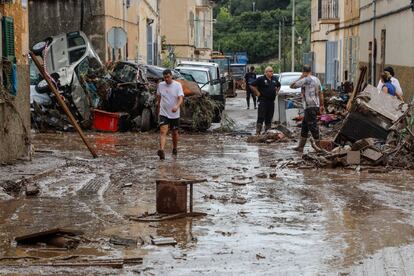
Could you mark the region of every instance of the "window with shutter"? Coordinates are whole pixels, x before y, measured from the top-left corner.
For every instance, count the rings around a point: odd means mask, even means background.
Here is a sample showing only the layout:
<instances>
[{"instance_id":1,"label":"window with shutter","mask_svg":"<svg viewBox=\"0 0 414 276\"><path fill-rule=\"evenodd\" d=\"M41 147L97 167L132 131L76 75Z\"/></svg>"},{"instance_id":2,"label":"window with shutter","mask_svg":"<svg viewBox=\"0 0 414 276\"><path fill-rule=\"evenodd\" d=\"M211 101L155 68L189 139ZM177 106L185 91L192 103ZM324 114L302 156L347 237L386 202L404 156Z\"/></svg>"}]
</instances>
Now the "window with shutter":
<instances>
[{"instance_id":1,"label":"window with shutter","mask_svg":"<svg viewBox=\"0 0 414 276\"><path fill-rule=\"evenodd\" d=\"M6 57L9 61L13 62L15 57L14 35L14 21L12 17L6 17L6 16L2 18L2 23L3 43L3 56Z\"/></svg>"},{"instance_id":2,"label":"window with shutter","mask_svg":"<svg viewBox=\"0 0 414 276\"><path fill-rule=\"evenodd\" d=\"M8 17L4 16L2 19L2 41L3 57L8 61L5 63L3 63L3 84L6 88L12 95L16 95L17 91L17 74L15 62L15 56L14 33L14 21L12 17Z\"/></svg>"}]
</instances>

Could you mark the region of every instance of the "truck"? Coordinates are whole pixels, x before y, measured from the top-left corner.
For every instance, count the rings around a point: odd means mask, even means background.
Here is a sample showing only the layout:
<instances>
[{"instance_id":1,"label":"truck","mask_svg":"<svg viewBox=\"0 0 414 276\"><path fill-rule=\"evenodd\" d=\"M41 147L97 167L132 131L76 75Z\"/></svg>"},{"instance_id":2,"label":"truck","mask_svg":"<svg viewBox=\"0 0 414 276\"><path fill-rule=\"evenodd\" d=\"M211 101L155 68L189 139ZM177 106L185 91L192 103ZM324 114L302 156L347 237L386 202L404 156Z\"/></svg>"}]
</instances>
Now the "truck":
<instances>
[{"instance_id":1,"label":"truck","mask_svg":"<svg viewBox=\"0 0 414 276\"><path fill-rule=\"evenodd\" d=\"M230 67L231 61L230 57L228 57L219 52L215 51L213 51L211 58L209 61L210 62L218 64L220 69L220 77L222 80L223 86L223 90L226 97L232 96L233 95L235 91L233 89L233 81L231 77L231 71Z\"/></svg>"},{"instance_id":2,"label":"truck","mask_svg":"<svg viewBox=\"0 0 414 276\"><path fill-rule=\"evenodd\" d=\"M224 55L230 58L230 62L233 63L243 64L247 65L249 60L248 57L248 53L246 52L226 52Z\"/></svg>"}]
</instances>

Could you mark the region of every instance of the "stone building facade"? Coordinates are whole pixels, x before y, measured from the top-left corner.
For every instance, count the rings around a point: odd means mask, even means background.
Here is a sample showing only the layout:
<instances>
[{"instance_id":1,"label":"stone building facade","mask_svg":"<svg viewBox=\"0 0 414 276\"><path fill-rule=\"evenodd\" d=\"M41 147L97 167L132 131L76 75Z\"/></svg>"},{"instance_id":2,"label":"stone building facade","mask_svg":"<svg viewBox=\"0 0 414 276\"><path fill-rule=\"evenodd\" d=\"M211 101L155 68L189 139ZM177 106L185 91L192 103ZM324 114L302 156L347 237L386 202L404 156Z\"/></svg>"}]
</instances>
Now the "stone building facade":
<instances>
[{"instance_id":1,"label":"stone building facade","mask_svg":"<svg viewBox=\"0 0 414 276\"><path fill-rule=\"evenodd\" d=\"M0 4L0 14L2 22L1 33L2 39L0 45L3 59L0 65L1 74L0 109L0 163L9 163L21 157L25 156L29 153L30 139L30 106L29 83L28 48L28 8L26 4L27 1L17 0ZM14 71L14 75L11 71Z\"/></svg>"},{"instance_id":2,"label":"stone building facade","mask_svg":"<svg viewBox=\"0 0 414 276\"><path fill-rule=\"evenodd\" d=\"M159 21L158 0L57 0L53 1L47 0L29 0L30 12L30 45L47 37L63 33L81 30L87 35L98 54L103 61L116 60L136 60L142 63L153 64L158 64L160 57L160 46L161 39L159 33ZM110 30L114 27L122 28L126 33L126 45L121 49L115 49L111 47L108 41L108 37Z\"/></svg>"}]
</instances>

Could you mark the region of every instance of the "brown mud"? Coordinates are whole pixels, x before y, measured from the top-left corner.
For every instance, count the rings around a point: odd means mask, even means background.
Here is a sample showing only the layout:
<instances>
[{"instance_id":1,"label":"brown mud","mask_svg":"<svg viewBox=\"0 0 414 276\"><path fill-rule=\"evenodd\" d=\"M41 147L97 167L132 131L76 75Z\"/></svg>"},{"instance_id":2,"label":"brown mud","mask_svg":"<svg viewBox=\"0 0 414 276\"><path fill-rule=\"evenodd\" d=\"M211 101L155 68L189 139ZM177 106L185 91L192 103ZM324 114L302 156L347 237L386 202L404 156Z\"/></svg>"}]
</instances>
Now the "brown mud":
<instances>
[{"instance_id":1,"label":"brown mud","mask_svg":"<svg viewBox=\"0 0 414 276\"><path fill-rule=\"evenodd\" d=\"M34 197L8 197L0 201L0 258L5 256L46 258L50 260L67 257L111 258L144 257L144 265L126 266L120 270L93 267L83 268L32 266L33 259L14 261L0 259L0 274L54 275L58 273L72 275L185 275L400 275L414 275L414 219L413 215L414 171L395 171L388 173L373 173L344 170L304 170L275 167L275 161L299 158L290 148L292 143L270 144L248 144L245 136L236 133L254 132L256 110L245 110L244 97L228 100L227 114L237 123L237 132L231 135L220 133L182 133L177 160L172 157L169 143L166 161L159 161L156 153L158 142L156 133L120 133L114 134L88 133L88 137L95 146L100 158L93 161L75 134L39 134L34 136L35 148L39 150L32 163L23 167L24 174L49 158L59 160L48 166L56 168L35 181L41 193ZM207 183L195 184L195 211L208 213L206 217L181 219L172 221L144 223L128 220L126 216L155 212L155 179L207 178ZM57 227L67 227L83 230L85 234L79 248L72 250L59 250L40 246L17 246L13 240L16 236ZM151 245L151 236L174 237L178 243L175 247ZM137 246L115 245L109 242L112 236L137 240ZM3 180L9 168L0 167Z\"/></svg>"}]
</instances>

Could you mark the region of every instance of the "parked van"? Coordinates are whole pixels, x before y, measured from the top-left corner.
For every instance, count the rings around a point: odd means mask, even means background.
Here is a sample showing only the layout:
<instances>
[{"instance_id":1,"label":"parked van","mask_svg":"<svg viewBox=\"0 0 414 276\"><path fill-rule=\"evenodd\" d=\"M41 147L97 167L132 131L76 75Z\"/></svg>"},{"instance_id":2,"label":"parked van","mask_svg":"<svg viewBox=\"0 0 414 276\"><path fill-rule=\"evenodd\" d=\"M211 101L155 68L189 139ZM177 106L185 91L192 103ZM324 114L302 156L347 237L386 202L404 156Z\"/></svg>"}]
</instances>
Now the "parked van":
<instances>
[{"instance_id":1,"label":"parked van","mask_svg":"<svg viewBox=\"0 0 414 276\"><path fill-rule=\"evenodd\" d=\"M217 114L213 120L213 122L220 122L221 118L222 111L224 110L225 104L225 98L220 88L220 80L212 78L211 71L207 68L202 67L182 66L174 68L179 72L184 75L191 75L195 82L199 85L200 89L208 94L210 98L219 103L220 108L217 110Z\"/></svg>"},{"instance_id":2,"label":"parked van","mask_svg":"<svg viewBox=\"0 0 414 276\"><path fill-rule=\"evenodd\" d=\"M210 82L213 83L213 88L208 88L215 90L210 92L209 91L210 96L215 100L221 103L224 109L225 103L225 93L227 89L227 84L225 78L221 76L220 66L216 63L205 62L193 61L182 61L178 63L177 68L182 67L205 68L209 69L210 75Z\"/></svg>"}]
</instances>

